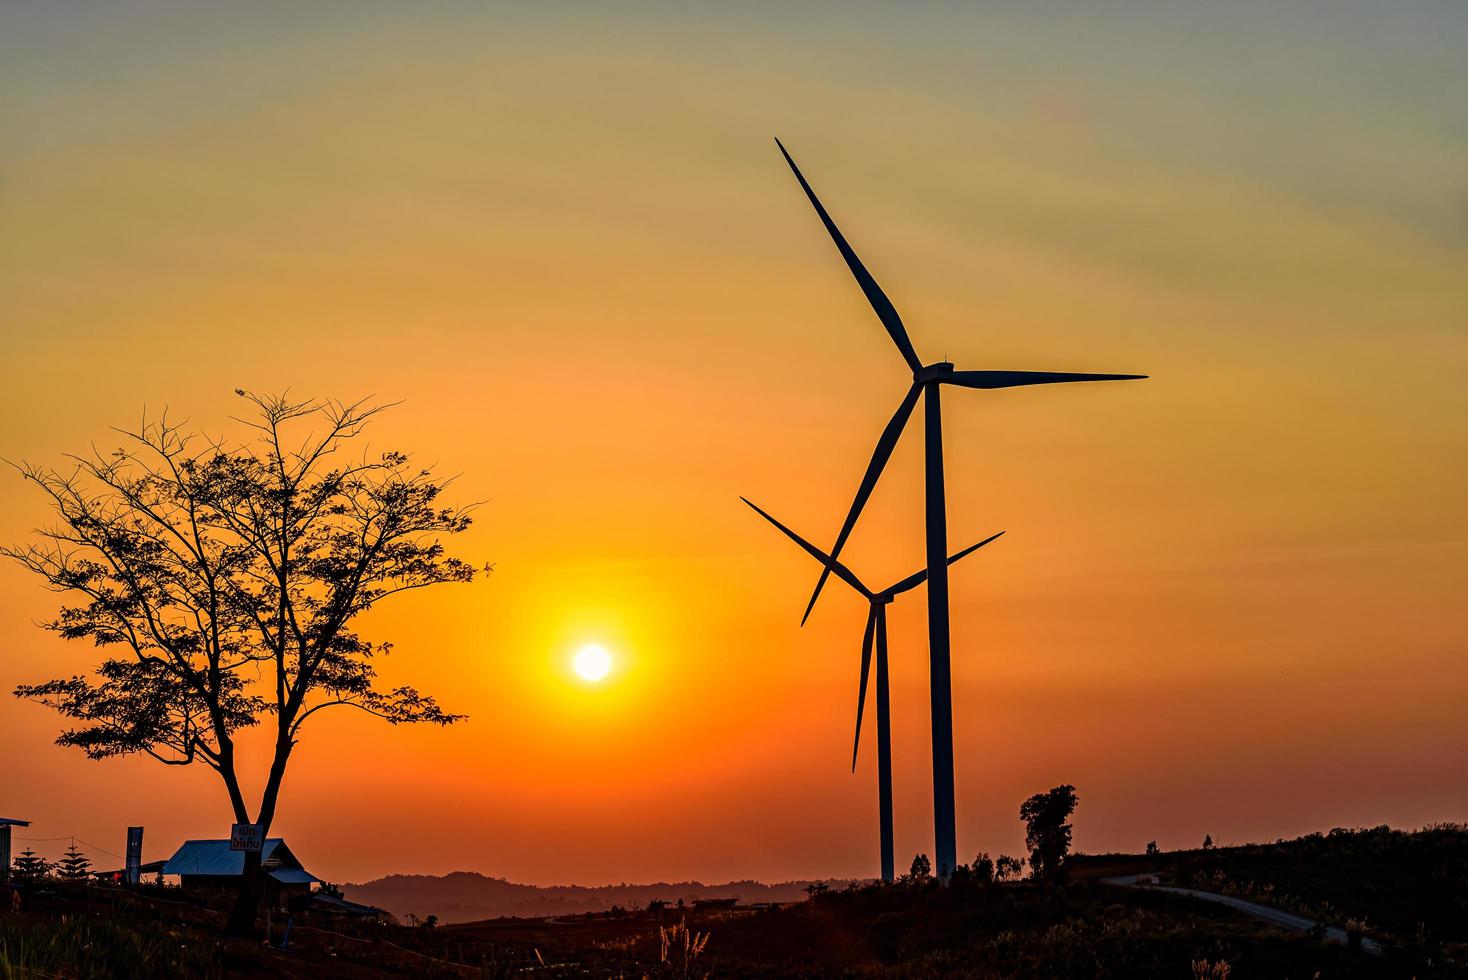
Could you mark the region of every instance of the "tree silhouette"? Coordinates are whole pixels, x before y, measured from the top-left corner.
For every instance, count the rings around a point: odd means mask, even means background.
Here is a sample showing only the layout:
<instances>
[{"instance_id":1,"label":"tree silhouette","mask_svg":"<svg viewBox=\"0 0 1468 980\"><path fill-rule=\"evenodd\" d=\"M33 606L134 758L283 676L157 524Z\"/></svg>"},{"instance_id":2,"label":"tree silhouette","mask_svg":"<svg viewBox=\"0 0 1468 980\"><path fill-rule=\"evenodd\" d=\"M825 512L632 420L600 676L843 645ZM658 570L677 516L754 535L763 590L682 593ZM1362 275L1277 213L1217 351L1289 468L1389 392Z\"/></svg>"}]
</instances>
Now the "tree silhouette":
<instances>
[{"instance_id":1,"label":"tree silhouette","mask_svg":"<svg viewBox=\"0 0 1468 980\"><path fill-rule=\"evenodd\" d=\"M446 483L399 451L346 458L352 442L382 408L356 403L298 401L237 391L252 407L249 441L237 445L185 431L182 424L145 417L120 450L75 457L69 473L23 465L19 471L45 493L58 522L40 532L41 542L0 550L60 592L78 598L45 627L68 639L88 639L109 652L90 674L17 687L15 695L45 703L76 723L56 739L97 759L142 753L169 765L203 764L220 775L236 822L271 827L289 759L308 719L326 708L353 707L395 724L421 722L446 725L462 719L411 687L380 688L372 662L392 646L367 640L352 629L355 619L389 596L434 585L470 581L477 570L445 553L439 537L461 533L471 524L468 510L439 504ZM273 744L257 808L248 806L239 771L236 734L263 722L271 726ZM251 932L261 888L260 854L247 851L240 892L228 929L237 935Z\"/></svg>"},{"instance_id":2,"label":"tree silhouette","mask_svg":"<svg viewBox=\"0 0 1468 980\"><path fill-rule=\"evenodd\" d=\"M931 876L931 862L928 856L924 854L917 854L913 860L907 877L914 883L925 883Z\"/></svg>"},{"instance_id":3,"label":"tree silhouette","mask_svg":"<svg viewBox=\"0 0 1468 980\"><path fill-rule=\"evenodd\" d=\"M1037 879L1053 879L1061 876L1064 862L1070 848L1072 828L1068 821L1078 802L1073 786L1067 784L1033 796L1022 804L1019 811L1020 818L1026 822L1026 846L1030 851L1030 862L1033 876Z\"/></svg>"},{"instance_id":4,"label":"tree silhouette","mask_svg":"<svg viewBox=\"0 0 1468 980\"><path fill-rule=\"evenodd\" d=\"M1023 865L1022 860L1001 854L995 861L995 878L999 881L1004 881L1012 878L1016 878L1022 873Z\"/></svg>"},{"instance_id":5,"label":"tree silhouette","mask_svg":"<svg viewBox=\"0 0 1468 980\"><path fill-rule=\"evenodd\" d=\"M1213 839L1211 838L1211 834L1206 834L1202 845L1202 849L1207 850L1213 849L1214 845Z\"/></svg>"},{"instance_id":6,"label":"tree silhouette","mask_svg":"<svg viewBox=\"0 0 1468 980\"><path fill-rule=\"evenodd\" d=\"M63 856L57 863L58 876L67 881L78 881L87 878L91 867L91 862L76 846L73 840Z\"/></svg>"},{"instance_id":7,"label":"tree silhouette","mask_svg":"<svg viewBox=\"0 0 1468 980\"><path fill-rule=\"evenodd\" d=\"M981 884L991 884L995 878L995 862L987 852L981 852L975 860L972 866L974 877Z\"/></svg>"},{"instance_id":8,"label":"tree silhouette","mask_svg":"<svg viewBox=\"0 0 1468 980\"><path fill-rule=\"evenodd\" d=\"M15 882L22 884L33 884L49 876L52 869L50 864L36 854L28 847L12 861L12 877Z\"/></svg>"}]
</instances>

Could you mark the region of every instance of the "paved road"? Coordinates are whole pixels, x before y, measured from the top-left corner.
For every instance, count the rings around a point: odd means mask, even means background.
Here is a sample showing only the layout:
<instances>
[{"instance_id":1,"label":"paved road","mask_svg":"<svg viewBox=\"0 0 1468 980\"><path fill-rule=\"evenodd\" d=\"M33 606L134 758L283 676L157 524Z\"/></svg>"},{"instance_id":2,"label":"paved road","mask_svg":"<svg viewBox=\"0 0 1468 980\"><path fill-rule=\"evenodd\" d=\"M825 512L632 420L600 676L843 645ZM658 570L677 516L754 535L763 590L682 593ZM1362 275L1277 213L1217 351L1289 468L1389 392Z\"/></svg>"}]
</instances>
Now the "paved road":
<instances>
[{"instance_id":1,"label":"paved road","mask_svg":"<svg viewBox=\"0 0 1468 980\"><path fill-rule=\"evenodd\" d=\"M1102 883L1120 886L1145 888L1150 890L1190 896L1198 899L1228 906L1251 916L1284 928L1304 932L1317 926L1312 920L1271 907L1222 894L1192 889L1162 886L1140 883L1138 874L1102 879ZM1325 932L1327 941L1345 944L1349 941L1344 930L1329 925ZM1380 945L1374 940L1362 937L1362 949L1370 955L1379 956L1382 952Z\"/></svg>"}]
</instances>

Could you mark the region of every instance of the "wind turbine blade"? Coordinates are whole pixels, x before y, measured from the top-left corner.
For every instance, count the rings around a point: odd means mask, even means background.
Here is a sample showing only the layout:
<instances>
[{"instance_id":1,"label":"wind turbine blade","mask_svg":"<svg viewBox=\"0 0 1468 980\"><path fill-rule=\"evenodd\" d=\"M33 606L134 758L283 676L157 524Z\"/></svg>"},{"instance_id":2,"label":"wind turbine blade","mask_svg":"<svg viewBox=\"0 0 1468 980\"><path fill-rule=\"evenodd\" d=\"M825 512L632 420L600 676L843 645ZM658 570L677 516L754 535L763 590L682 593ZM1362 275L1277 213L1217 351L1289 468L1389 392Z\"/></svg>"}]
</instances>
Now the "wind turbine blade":
<instances>
[{"instance_id":1,"label":"wind turbine blade","mask_svg":"<svg viewBox=\"0 0 1468 980\"><path fill-rule=\"evenodd\" d=\"M873 641L878 615L878 607L873 604L870 608L863 639L859 694L852 762L852 770L855 771L866 694L870 669Z\"/></svg>"},{"instance_id":2,"label":"wind turbine blade","mask_svg":"<svg viewBox=\"0 0 1468 980\"><path fill-rule=\"evenodd\" d=\"M980 389L993 389L1055 383L1131 380L1146 379L1146 375L1008 371L958 371L941 379L945 383Z\"/></svg>"},{"instance_id":3,"label":"wind turbine blade","mask_svg":"<svg viewBox=\"0 0 1468 980\"><path fill-rule=\"evenodd\" d=\"M1006 533L1005 531L1001 531L961 551L954 554L948 559L947 564L951 565Z\"/></svg>"},{"instance_id":4,"label":"wind turbine blade","mask_svg":"<svg viewBox=\"0 0 1468 980\"><path fill-rule=\"evenodd\" d=\"M923 583L927 576L927 569L925 568L902 580L885 591L889 594L896 595L910 590ZM946 564L951 565L975 551L993 541L1006 532L1001 531L949 557Z\"/></svg>"},{"instance_id":5,"label":"wind turbine blade","mask_svg":"<svg viewBox=\"0 0 1468 980\"><path fill-rule=\"evenodd\" d=\"M897 312L887 297L850 246L825 209L782 143L776 138L777 145L866 297L912 371L916 374L922 366Z\"/></svg>"},{"instance_id":6,"label":"wind turbine blade","mask_svg":"<svg viewBox=\"0 0 1468 980\"><path fill-rule=\"evenodd\" d=\"M826 570L833 571L844 581L868 599L872 598L873 594L847 567L833 559L748 499L740 496L744 502L820 562Z\"/></svg>"},{"instance_id":7,"label":"wind turbine blade","mask_svg":"<svg viewBox=\"0 0 1468 980\"><path fill-rule=\"evenodd\" d=\"M894 448L915 406L922 389L918 383L914 382L896 411L883 430L858 490L856 496L830 555L832 564L838 563L839 555ZM831 565L827 565L822 571L801 621L804 626L816 602L831 570Z\"/></svg>"}]
</instances>

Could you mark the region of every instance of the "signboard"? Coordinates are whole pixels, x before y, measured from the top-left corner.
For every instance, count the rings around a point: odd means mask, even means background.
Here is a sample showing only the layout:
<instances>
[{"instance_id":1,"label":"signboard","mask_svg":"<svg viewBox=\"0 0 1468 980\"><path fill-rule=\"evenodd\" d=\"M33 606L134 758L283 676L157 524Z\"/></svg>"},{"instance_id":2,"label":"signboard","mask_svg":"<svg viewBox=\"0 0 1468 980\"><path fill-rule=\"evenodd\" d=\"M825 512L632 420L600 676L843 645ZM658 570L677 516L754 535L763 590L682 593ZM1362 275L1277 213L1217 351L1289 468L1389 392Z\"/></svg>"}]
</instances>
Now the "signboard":
<instances>
[{"instance_id":1,"label":"signboard","mask_svg":"<svg viewBox=\"0 0 1468 980\"><path fill-rule=\"evenodd\" d=\"M258 852L262 850L263 840L260 824L233 824L231 832L230 849L234 851Z\"/></svg>"},{"instance_id":2,"label":"signboard","mask_svg":"<svg viewBox=\"0 0 1468 980\"><path fill-rule=\"evenodd\" d=\"M125 868L124 873L125 881L129 884L135 885L139 883L142 846L143 832L143 827L128 827L125 854Z\"/></svg>"}]
</instances>

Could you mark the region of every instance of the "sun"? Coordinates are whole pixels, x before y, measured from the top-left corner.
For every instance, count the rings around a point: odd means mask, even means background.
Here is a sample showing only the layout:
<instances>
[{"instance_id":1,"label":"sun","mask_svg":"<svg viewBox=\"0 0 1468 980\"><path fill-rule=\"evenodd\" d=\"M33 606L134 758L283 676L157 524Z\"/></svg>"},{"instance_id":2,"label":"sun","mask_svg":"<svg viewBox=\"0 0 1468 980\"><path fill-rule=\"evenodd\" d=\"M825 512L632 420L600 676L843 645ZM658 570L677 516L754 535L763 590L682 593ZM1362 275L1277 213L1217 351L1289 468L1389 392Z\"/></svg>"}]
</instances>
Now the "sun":
<instances>
[{"instance_id":1,"label":"sun","mask_svg":"<svg viewBox=\"0 0 1468 980\"><path fill-rule=\"evenodd\" d=\"M604 647L594 644L587 644L578 649L573 658L573 669L578 676L585 681L593 683L603 680L610 672L612 665L612 657Z\"/></svg>"}]
</instances>

